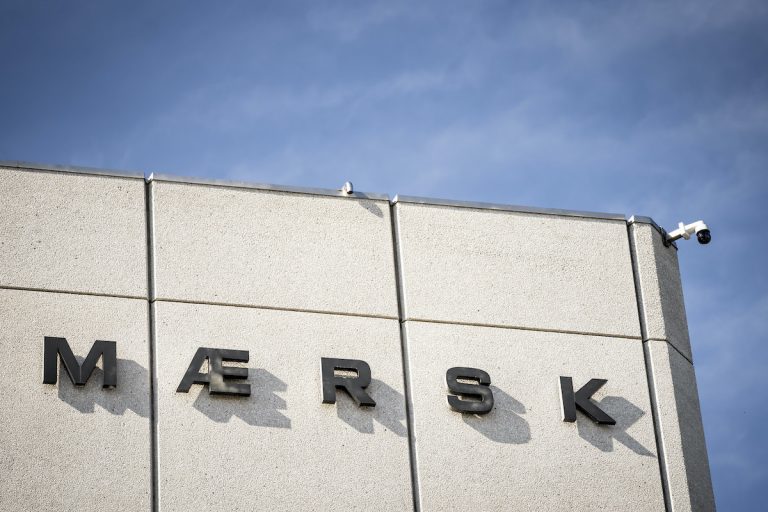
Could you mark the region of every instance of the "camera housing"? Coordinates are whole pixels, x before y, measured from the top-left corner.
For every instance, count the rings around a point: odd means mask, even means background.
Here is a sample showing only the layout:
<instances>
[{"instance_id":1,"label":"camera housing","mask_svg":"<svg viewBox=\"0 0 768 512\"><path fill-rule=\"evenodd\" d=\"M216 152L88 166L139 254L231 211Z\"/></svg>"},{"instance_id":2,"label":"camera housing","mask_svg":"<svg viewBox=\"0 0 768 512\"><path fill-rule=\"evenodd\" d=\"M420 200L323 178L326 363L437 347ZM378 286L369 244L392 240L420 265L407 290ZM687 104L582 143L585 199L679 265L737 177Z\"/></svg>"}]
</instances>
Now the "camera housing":
<instances>
[{"instance_id":1,"label":"camera housing","mask_svg":"<svg viewBox=\"0 0 768 512\"><path fill-rule=\"evenodd\" d=\"M711 239L711 233L709 229L702 229L698 231L697 230L696 234L698 242L703 245L710 243Z\"/></svg>"}]
</instances>

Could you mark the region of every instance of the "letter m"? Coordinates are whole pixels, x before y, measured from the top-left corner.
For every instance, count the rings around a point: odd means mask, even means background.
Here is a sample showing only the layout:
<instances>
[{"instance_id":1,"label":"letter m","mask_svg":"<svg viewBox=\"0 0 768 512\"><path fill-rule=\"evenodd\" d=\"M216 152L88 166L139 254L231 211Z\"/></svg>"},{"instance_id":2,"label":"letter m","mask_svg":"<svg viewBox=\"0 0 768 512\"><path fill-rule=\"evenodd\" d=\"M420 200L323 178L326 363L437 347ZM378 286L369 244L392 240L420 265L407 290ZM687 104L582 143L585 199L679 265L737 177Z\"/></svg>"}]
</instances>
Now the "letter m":
<instances>
[{"instance_id":1,"label":"letter m","mask_svg":"<svg viewBox=\"0 0 768 512\"><path fill-rule=\"evenodd\" d=\"M66 371L75 386L84 386L96 367L97 360L101 357L103 366L103 388L116 387L116 342L96 340L82 365L78 363L66 339L46 336L44 340L44 368L43 383L50 384L56 384L58 375L57 368L57 355L60 357Z\"/></svg>"}]
</instances>

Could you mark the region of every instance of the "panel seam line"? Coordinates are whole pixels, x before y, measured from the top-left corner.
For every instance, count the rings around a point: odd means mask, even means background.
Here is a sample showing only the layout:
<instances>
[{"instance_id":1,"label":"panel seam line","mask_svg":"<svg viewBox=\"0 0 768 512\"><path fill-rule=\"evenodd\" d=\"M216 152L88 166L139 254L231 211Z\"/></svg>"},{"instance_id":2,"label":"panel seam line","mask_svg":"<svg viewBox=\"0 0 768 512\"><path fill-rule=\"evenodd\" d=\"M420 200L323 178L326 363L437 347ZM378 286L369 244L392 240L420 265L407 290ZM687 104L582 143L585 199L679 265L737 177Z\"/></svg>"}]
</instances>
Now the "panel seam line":
<instances>
[{"instance_id":1,"label":"panel seam line","mask_svg":"<svg viewBox=\"0 0 768 512\"><path fill-rule=\"evenodd\" d=\"M415 512L420 512L420 494L416 454L414 424L413 425L412 397L409 383L410 369L408 358L407 336L405 323L404 296L399 233L396 206L395 204L390 204L390 216L393 247L394 264L398 310L398 324L400 336L406 418L408 435L408 442L413 508Z\"/></svg>"},{"instance_id":2,"label":"panel seam line","mask_svg":"<svg viewBox=\"0 0 768 512\"><path fill-rule=\"evenodd\" d=\"M668 339L660 338L646 338L648 339L643 339L643 343L647 343L649 341L659 341L665 343L671 347L682 357L693 366L694 365L693 361L672 343Z\"/></svg>"},{"instance_id":3,"label":"panel seam line","mask_svg":"<svg viewBox=\"0 0 768 512\"><path fill-rule=\"evenodd\" d=\"M0 289L36 292L53 293L64 294L99 297L128 299L141 300L147 301L147 296L133 295L110 294L106 293L77 291L71 290L53 289L34 287L28 287L8 285L0 285Z\"/></svg>"},{"instance_id":4,"label":"panel seam line","mask_svg":"<svg viewBox=\"0 0 768 512\"><path fill-rule=\"evenodd\" d=\"M278 311L304 313L328 315L381 319L398 320L397 316L371 314L309 309L274 306L256 305L208 301L162 298L150 299L150 303L161 302L185 304L192 304L229 307L253 309L272 311Z\"/></svg>"},{"instance_id":5,"label":"panel seam line","mask_svg":"<svg viewBox=\"0 0 768 512\"><path fill-rule=\"evenodd\" d=\"M658 407L652 361L649 353L650 347L646 344L647 328L645 321L645 313L642 286L640 282L636 247L633 236L631 225L627 225L627 236L637 305L641 334L644 340L642 344L644 363L650 402L654 436L656 443L659 471L663 495L665 510L669 512L672 508L665 461L665 452L660 432L660 423L658 411Z\"/></svg>"},{"instance_id":6,"label":"panel seam line","mask_svg":"<svg viewBox=\"0 0 768 512\"><path fill-rule=\"evenodd\" d=\"M152 298L154 294L154 224L153 205L152 182L145 182L145 198L146 206L145 210L147 246L147 292L149 319L149 350L150 394L150 438L152 510L155 512L159 511L159 479L158 432L157 389L155 312Z\"/></svg>"},{"instance_id":7,"label":"panel seam line","mask_svg":"<svg viewBox=\"0 0 768 512\"><path fill-rule=\"evenodd\" d=\"M414 318L407 318L402 320L403 322L407 321L451 325L459 325L475 327L483 327L514 330L568 334L585 335L590 336L616 338L635 340L642 341L642 337L615 333L601 333L585 331L576 331L557 329L543 328L520 326L486 323L481 323L441 320L437 320Z\"/></svg>"}]
</instances>

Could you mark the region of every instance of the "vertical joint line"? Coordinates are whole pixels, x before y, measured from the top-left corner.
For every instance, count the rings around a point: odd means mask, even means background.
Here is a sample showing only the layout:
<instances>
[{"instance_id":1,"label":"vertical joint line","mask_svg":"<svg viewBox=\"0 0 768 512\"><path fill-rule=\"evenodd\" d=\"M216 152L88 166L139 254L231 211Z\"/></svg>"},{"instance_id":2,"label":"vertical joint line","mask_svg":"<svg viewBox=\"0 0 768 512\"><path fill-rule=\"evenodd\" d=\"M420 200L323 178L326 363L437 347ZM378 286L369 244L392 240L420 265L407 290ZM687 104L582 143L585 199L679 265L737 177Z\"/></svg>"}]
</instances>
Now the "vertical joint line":
<instances>
[{"instance_id":1,"label":"vertical joint line","mask_svg":"<svg viewBox=\"0 0 768 512\"><path fill-rule=\"evenodd\" d=\"M415 443L413 425L412 400L409 382L410 371L409 366L407 344L407 336L405 322L404 295L399 232L396 208L395 204L390 203L391 232L392 236L398 312L398 324L400 336L406 418L408 435L409 456L413 505L414 511L419 512L420 507L418 473L417 471Z\"/></svg>"},{"instance_id":2,"label":"vertical joint line","mask_svg":"<svg viewBox=\"0 0 768 512\"><path fill-rule=\"evenodd\" d=\"M151 504L153 512L157 512L159 508L158 491L159 493L157 425L157 392L155 350L155 331L154 298L154 253L153 249L154 241L153 196L152 190L153 184L150 177L150 181L145 181L145 213L147 248L147 290L149 322L149 353L150 397L150 456L151 478Z\"/></svg>"},{"instance_id":3,"label":"vertical joint line","mask_svg":"<svg viewBox=\"0 0 768 512\"><path fill-rule=\"evenodd\" d=\"M667 512L671 511L671 503L665 461L665 457L658 414L658 409L652 361L649 353L650 347L646 342L648 338L642 288L640 281L639 270L637 258L637 250L632 231L632 225L627 225L627 232L636 297L642 340L642 347L653 422L659 468L665 508Z\"/></svg>"}]
</instances>

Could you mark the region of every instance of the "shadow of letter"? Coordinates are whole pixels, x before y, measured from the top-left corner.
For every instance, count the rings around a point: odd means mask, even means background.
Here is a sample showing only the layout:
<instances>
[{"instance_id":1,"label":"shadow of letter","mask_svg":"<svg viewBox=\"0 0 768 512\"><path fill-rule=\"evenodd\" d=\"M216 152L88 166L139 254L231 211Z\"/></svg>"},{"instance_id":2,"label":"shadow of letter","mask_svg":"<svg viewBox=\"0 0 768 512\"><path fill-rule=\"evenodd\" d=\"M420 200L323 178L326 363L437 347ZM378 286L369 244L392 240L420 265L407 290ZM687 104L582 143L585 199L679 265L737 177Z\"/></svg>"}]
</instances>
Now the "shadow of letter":
<instances>
[{"instance_id":1,"label":"shadow of letter","mask_svg":"<svg viewBox=\"0 0 768 512\"><path fill-rule=\"evenodd\" d=\"M113 388L103 388L103 369L96 367L84 386L74 386L71 381L63 364L59 360L58 381L58 398L65 402L82 413L94 413L96 405L115 415L123 415L128 409L144 418L148 418L150 410L150 390L148 370L132 360L117 359L117 386ZM77 363L82 364L85 358L76 356Z\"/></svg>"},{"instance_id":2,"label":"shadow of letter","mask_svg":"<svg viewBox=\"0 0 768 512\"><path fill-rule=\"evenodd\" d=\"M287 408L286 401L275 393L287 391L287 384L266 370L248 368L248 381L251 386L251 393L250 397L236 396L210 396L207 387L198 386L200 390L193 407L215 422L228 423L234 415L249 425L274 428L291 428L291 420L280 412Z\"/></svg>"},{"instance_id":3,"label":"shadow of letter","mask_svg":"<svg viewBox=\"0 0 768 512\"><path fill-rule=\"evenodd\" d=\"M465 423L489 439L498 443L517 444L527 443L531 438L530 428L527 421L519 415L525 414L526 410L523 404L495 386L491 385L494 398L494 406L492 411L484 415L462 414L462 418Z\"/></svg>"},{"instance_id":4,"label":"shadow of letter","mask_svg":"<svg viewBox=\"0 0 768 512\"><path fill-rule=\"evenodd\" d=\"M614 440L624 445L638 455L656 457L653 453L628 434L627 430L641 418L645 413L636 406L622 397L606 396L599 403L599 407L616 420L616 425L599 425L594 423L585 416L579 412L577 419L577 428L580 436L594 446L604 452L612 452L614 448Z\"/></svg>"},{"instance_id":5,"label":"shadow of letter","mask_svg":"<svg viewBox=\"0 0 768 512\"><path fill-rule=\"evenodd\" d=\"M407 428L405 424L405 400L403 394L381 381L373 378L371 383L366 390L376 402L376 407L358 407L352 398L344 391L338 389L336 405L337 416L351 426L360 433L374 434L374 420L388 430L401 437L407 436Z\"/></svg>"}]
</instances>

